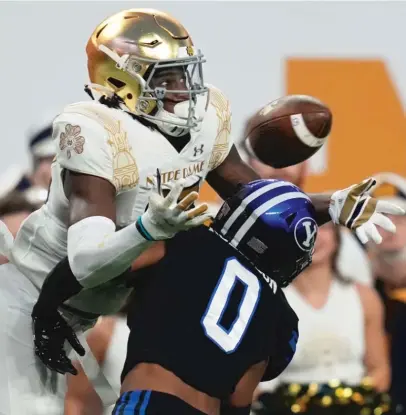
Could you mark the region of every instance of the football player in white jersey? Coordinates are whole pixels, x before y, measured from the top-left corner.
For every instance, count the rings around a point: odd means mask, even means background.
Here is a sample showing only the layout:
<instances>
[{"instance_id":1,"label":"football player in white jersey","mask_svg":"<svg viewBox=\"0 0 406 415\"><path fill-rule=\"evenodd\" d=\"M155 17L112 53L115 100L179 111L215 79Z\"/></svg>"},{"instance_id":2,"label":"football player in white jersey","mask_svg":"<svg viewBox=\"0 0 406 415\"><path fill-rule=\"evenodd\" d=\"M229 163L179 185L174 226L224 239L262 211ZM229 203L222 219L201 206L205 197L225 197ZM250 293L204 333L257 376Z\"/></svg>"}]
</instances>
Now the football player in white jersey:
<instances>
[{"instance_id":1,"label":"football player in white jersey","mask_svg":"<svg viewBox=\"0 0 406 415\"><path fill-rule=\"evenodd\" d=\"M81 292L70 300L63 314L77 331L85 328L83 313L103 309L103 314L116 313L129 290L121 284L109 284L130 267L131 263L157 240L169 239L178 232L200 224L210 216L205 205L193 207L200 186L205 178L223 199L233 194L238 185L260 178L241 159L230 138L231 116L229 102L218 89L206 85L203 80L203 56L195 47L186 29L170 15L151 9L134 9L121 12L103 21L94 31L87 45L88 66L91 83L88 88L101 95L100 101L82 102L67 106L53 123L53 137L59 147L52 168L52 181L47 203L24 222L12 246L6 246L10 263L0 266L0 327L2 338L0 345L0 415L33 414L35 403L31 397L49 392L50 372L36 359L32 344L31 314L47 275L63 258ZM378 203L367 194L375 180L369 180L333 194L311 196L321 223L331 220L357 230L365 238L379 239L376 223L394 232L394 226L382 213L404 213L394 206ZM63 323L53 315L42 315L38 307L33 316L57 330ZM44 361L51 360L45 335L35 343ZM153 192L159 168L162 193ZM76 348L82 352L75 340L71 339Z\"/></svg>"}]
</instances>

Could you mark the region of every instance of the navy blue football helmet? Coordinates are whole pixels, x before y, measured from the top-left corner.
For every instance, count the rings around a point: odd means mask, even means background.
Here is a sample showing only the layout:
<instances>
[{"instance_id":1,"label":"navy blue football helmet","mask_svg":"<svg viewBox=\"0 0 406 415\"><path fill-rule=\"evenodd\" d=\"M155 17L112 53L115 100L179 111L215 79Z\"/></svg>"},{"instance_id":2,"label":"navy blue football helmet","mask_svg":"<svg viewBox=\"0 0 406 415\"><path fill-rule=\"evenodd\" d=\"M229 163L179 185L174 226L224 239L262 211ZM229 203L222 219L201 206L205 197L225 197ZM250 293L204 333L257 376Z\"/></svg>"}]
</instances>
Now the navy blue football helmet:
<instances>
[{"instance_id":1,"label":"navy blue football helmet","mask_svg":"<svg viewBox=\"0 0 406 415\"><path fill-rule=\"evenodd\" d=\"M243 186L232 198L225 201L212 224L211 228L259 269L283 287L287 286L298 274L311 264L318 228L315 218L315 209L308 196L295 185L281 180L257 180Z\"/></svg>"}]
</instances>

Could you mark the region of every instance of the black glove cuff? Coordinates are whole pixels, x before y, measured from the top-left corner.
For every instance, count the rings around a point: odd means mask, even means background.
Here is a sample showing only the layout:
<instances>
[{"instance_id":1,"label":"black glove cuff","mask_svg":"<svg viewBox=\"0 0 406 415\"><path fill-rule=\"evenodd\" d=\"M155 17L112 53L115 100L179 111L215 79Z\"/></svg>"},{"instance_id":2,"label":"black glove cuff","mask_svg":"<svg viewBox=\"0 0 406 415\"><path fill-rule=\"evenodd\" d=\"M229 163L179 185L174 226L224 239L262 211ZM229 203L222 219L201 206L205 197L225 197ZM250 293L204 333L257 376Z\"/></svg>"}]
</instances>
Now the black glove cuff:
<instances>
[{"instance_id":1,"label":"black glove cuff","mask_svg":"<svg viewBox=\"0 0 406 415\"><path fill-rule=\"evenodd\" d=\"M69 264L68 258L65 258L58 263L48 275L43 285L38 299L33 309L32 316L46 316L51 315L57 311L58 307L71 297L79 293L83 288L74 275Z\"/></svg>"}]
</instances>

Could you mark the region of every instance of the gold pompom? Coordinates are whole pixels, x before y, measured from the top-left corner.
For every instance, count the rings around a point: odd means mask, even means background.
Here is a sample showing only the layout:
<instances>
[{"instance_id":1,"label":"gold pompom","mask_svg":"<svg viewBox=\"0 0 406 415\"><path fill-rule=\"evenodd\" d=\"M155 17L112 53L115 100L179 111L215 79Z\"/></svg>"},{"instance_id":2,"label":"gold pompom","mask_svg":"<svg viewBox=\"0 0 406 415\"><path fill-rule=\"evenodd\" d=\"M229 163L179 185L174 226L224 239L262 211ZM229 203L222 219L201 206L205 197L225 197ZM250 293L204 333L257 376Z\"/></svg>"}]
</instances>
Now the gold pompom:
<instances>
[{"instance_id":1,"label":"gold pompom","mask_svg":"<svg viewBox=\"0 0 406 415\"><path fill-rule=\"evenodd\" d=\"M364 399L362 395L358 392L354 392L352 396L352 400L358 404L358 405L362 405L364 401Z\"/></svg>"},{"instance_id":2,"label":"gold pompom","mask_svg":"<svg viewBox=\"0 0 406 415\"><path fill-rule=\"evenodd\" d=\"M300 405L298 404L294 404L291 406L291 410L293 413L297 413L301 412L302 409Z\"/></svg>"},{"instance_id":3,"label":"gold pompom","mask_svg":"<svg viewBox=\"0 0 406 415\"><path fill-rule=\"evenodd\" d=\"M293 384L290 384L288 390L289 390L289 394L293 396L297 395L300 391L301 389L301 385L295 383L291 383Z\"/></svg>"},{"instance_id":4,"label":"gold pompom","mask_svg":"<svg viewBox=\"0 0 406 415\"><path fill-rule=\"evenodd\" d=\"M324 396L321 400L321 402L322 406L327 407L331 405L332 403L332 398L329 396Z\"/></svg>"},{"instance_id":5,"label":"gold pompom","mask_svg":"<svg viewBox=\"0 0 406 415\"><path fill-rule=\"evenodd\" d=\"M329 381L328 384L331 388L335 388L339 386L341 384L340 380L336 379L333 379Z\"/></svg>"},{"instance_id":6,"label":"gold pompom","mask_svg":"<svg viewBox=\"0 0 406 415\"><path fill-rule=\"evenodd\" d=\"M308 388L307 393L309 396L313 396L316 395L319 390L319 385L316 383L311 383Z\"/></svg>"},{"instance_id":7,"label":"gold pompom","mask_svg":"<svg viewBox=\"0 0 406 415\"><path fill-rule=\"evenodd\" d=\"M362 387L367 390L372 390L373 388L373 382L372 378L368 377L366 377L362 379L361 384Z\"/></svg>"},{"instance_id":8,"label":"gold pompom","mask_svg":"<svg viewBox=\"0 0 406 415\"><path fill-rule=\"evenodd\" d=\"M350 398L352 396L353 392L353 390L352 389L347 387L343 389L343 397L346 398Z\"/></svg>"},{"instance_id":9,"label":"gold pompom","mask_svg":"<svg viewBox=\"0 0 406 415\"><path fill-rule=\"evenodd\" d=\"M337 388L335 392L335 395L339 398L343 398L344 396L344 389L340 387L341 388Z\"/></svg>"}]
</instances>

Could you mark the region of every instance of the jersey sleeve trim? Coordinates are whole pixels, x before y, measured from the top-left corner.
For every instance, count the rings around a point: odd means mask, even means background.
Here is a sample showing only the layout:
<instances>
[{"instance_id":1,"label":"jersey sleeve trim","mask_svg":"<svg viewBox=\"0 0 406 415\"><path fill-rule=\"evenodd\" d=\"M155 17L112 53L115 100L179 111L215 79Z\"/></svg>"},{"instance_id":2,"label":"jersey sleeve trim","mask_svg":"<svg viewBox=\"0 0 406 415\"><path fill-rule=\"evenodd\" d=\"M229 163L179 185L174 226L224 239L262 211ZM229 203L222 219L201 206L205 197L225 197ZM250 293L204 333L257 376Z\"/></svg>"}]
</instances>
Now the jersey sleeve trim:
<instances>
[{"instance_id":1,"label":"jersey sleeve trim","mask_svg":"<svg viewBox=\"0 0 406 415\"><path fill-rule=\"evenodd\" d=\"M220 90L210 85L209 91L210 95L210 105L215 109L218 121L217 128L217 134L209 163L209 170L213 170L219 166L226 158L233 144L233 141L231 135L231 122L232 114L229 100L226 97Z\"/></svg>"}]
</instances>

